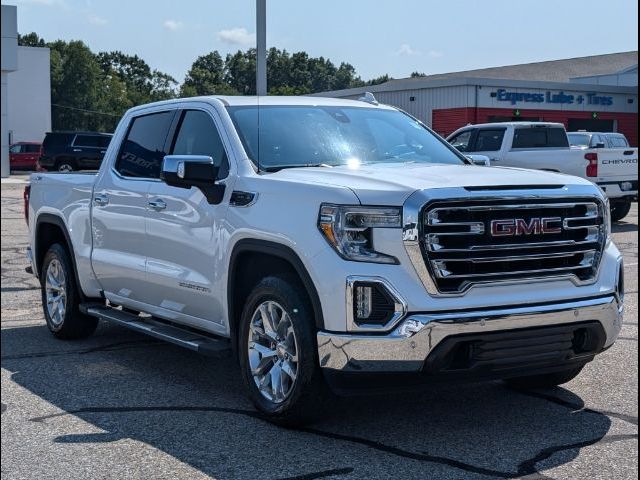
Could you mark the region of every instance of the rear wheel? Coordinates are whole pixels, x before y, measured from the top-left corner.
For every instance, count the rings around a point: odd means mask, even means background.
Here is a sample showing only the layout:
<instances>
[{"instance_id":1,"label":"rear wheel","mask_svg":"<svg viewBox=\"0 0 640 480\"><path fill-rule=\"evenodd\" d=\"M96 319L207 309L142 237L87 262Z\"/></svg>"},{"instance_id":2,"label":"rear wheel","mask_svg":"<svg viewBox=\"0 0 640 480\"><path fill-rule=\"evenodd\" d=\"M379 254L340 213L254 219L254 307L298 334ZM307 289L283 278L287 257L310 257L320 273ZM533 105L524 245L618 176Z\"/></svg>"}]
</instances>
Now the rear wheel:
<instances>
[{"instance_id":1,"label":"rear wheel","mask_svg":"<svg viewBox=\"0 0 640 480\"><path fill-rule=\"evenodd\" d=\"M285 425L294 425L308 423L321 414L323 402L327 398L328 392L318 365L313 315L305 290L293 278L267 277L258 283L249 296L242 314L238 342L238 348L243 377L251 399L258 410L265 414L270 421Z\"/></svg>"},{"instance_id":2,"label":"rear wheel","mask_svg":"<svg viewBox=\"0 0 640 480\"><path fill-rule=\"evenodd\" d=\"M73 161L69 160L60 160L56 165L56 170L59 172L66 173L71 172L75 170L75 164Z\"/></svg>"},{"instance_id":3,"label":"rear wheel","mask_svg":"<svg viewBox=\"0 0 640 480\"><path fill-rule=\"evenodd\" d=\"M629 212L631 208L631 201L615 201L611 203L610 209L611 211L611 217L612 221L619 221L626 217Z\"/></svg>"},{"instance_id":4,"label":"rear wheel","mask_svg":"<svg viewBox=\"0 0 640 480\"><path fill-rule=\"evenodd\" d=\"M583 368L583 366L575 368L547 374L512 378L505 380L507 384L515 388L524 390L538 388L550 388L569 382L579 375Z\"/></svg>"},{"instance_id":5,"label":"rear wheel","mask_svg":"<svg viewBox=\"0 0 640 480\"><path fill-rule=\"evenodd\" d=\"M54 336L63 339L74 339L87 337L95 331L98 323L97 318L82 314L79 310L79 297L72 264L67 250L61 244L53 244L46 253L42 266L40 278L41 282L42 302L45 318L48 327Z\"/></svg>"}]
</instances>

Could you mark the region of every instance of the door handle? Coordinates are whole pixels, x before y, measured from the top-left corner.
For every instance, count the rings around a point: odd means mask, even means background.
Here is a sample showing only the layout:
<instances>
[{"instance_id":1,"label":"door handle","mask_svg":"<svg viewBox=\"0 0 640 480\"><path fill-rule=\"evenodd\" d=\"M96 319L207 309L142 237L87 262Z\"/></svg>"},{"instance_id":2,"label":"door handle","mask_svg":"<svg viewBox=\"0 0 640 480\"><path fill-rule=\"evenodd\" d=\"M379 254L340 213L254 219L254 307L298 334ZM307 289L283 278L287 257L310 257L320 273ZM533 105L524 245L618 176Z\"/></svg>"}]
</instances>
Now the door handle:
<instances>
[{"instance_id":1,"label":"door handle","mask_svg":"<svg viewBox=\"0 0 640 480\"><path fill-rule=\"evenodd\" d=\"M164 201L160 199L156 199L148 202L148 206L157 211L164 210L167 206L167 205Z\"/></svg>"},{"instance_id":2,"label":"door handle","mask_svg":"<svg viewBox=\"0 0 640 480\"><path fill-rule=\"evenodd\" d=\"M104 206L108 204L109 203L109 199L107 195L101 194L99 194L94 196L94 201L95 205L100 206Z\"/></svg>"},{"instance_id":3,"label":"door handle","mask_svg":"<svg viewBox=\"0 0 640 480\"><path fill-rule=\"evenodd\" d=\"M71 151L76 152L81 152L82 150L78 148L75 148Z\"/></svg>"}]
</instances>

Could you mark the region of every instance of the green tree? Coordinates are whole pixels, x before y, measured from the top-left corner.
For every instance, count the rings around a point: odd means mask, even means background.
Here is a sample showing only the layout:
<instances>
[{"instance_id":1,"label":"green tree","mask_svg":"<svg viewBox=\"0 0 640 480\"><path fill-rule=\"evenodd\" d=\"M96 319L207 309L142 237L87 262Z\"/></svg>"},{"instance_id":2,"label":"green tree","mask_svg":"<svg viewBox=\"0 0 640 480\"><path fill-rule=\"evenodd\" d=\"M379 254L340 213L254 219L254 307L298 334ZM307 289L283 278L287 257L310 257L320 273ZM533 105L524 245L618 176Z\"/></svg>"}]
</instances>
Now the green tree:
<instances>
[{"instance_id":1,"label":"green tree","mask_svg":"<svg viewBox=\"0 0 640 480\"><path fill-rule=\"evenodd\" d=\"M45 40L39 37L34 31L30 33L25 35L18 34L18 45L22 46L37 47L45 47L46 45Z\"/></svg>"},{"instance_id":2,"label":"green tree","mask_svg":"<svg viewBox=\"0 0 640 480\"><path fill-rule=\"evenodd\" d=\"M234 89L227 84L225 78L225 63L218 51L213 51L208 54L198 57L191 67L181 88L181 96L192 96L218 94L230 94L237 93Z\"/></svg>"},{"instance_id":3,"label":"green tree","mask_svg":"<svg viewBox=\"0 0 640 480\"><path fill-rule=\"evenodd\" d=\"M72 41L68 43L60 40L47 44L51 50L51 85L52 107L52 121L54 129L89 130L103 130L107 123L103 116L93 114L103 102L103 76L97 59L86 45L80 41Z\"/></svg>"}]
</instances>

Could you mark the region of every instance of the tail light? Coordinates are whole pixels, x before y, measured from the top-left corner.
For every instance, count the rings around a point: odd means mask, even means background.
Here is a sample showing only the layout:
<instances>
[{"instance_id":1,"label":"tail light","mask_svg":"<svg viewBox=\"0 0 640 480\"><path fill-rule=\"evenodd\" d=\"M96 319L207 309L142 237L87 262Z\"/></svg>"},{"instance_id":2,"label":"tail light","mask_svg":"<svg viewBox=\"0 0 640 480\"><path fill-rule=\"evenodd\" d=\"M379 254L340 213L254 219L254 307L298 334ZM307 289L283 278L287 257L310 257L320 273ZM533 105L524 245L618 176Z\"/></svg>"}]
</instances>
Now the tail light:
<instances>
[{"instance_id":1,"label":"tail light","mask_svg":"<svg viewBox=\"0 0 640 480\"><path fill-rule=\"evenodd\" d=\"M584 157L589 163L586 168L586 177L598 177L598 153L585 153Z\"/></svg>"},{"instance_id":2,"label":"tail light","mask_svg":"<svg viewBox=\"0 0 640 480\"><path fill-rule=\"evenodd\" d=\"M23 195L24 205L24 214L25 220L28 225L29 219L29 210L30 188L30 184L27 184L24 189Z\"/></svg>"}]
</instances>

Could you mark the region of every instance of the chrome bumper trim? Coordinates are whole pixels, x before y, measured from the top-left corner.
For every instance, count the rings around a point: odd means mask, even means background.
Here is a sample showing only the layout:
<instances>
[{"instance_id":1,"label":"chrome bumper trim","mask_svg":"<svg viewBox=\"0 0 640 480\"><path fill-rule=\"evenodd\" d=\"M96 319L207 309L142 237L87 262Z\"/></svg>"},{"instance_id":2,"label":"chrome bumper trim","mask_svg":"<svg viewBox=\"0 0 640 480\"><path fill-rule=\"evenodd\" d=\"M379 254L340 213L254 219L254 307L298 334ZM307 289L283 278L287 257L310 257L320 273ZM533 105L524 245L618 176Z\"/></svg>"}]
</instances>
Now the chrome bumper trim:
<instances>
[{"instance_id":1,"label":"chrome bumper trim","mask_svg":"<svg viewBox=\"0 0 640 480\"><path fill-rule=\"evenodd\" d=\"M318 351L321 368L349 372L375 373L380 372L415 372L421 369L427 357L441 341L452 335L472 333L483 333L531 327L557 325L596 320L601 323L606 334L605 348L609 346L616 340L622 325L622 306L615 296L604 297L549 305L515 307L485 311L423 314L408 315L392 332L384 335L334 333L321 331L317 334Z\"/></svg>"}]
</instances>

